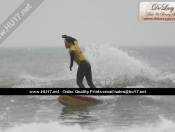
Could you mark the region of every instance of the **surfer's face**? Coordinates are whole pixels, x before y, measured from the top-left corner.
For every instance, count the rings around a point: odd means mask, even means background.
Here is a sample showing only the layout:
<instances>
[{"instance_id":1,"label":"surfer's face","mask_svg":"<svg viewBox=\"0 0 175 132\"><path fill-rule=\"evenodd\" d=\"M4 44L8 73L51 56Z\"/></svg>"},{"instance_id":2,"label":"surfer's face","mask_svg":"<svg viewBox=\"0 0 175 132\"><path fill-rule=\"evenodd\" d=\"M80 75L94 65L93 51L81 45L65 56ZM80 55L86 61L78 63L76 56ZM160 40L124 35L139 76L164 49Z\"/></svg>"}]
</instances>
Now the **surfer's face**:
<instances>
[{"instance_id":1,"label":"surfer's face","mask_svg":"<svg viewBox=\"0 0 175 132\"><path fill-rule=\"evenodd\" d=\"M64 41L66 49L70 48L71 44L72 43L70 43L65 40Z\"/></svg>"}]
</instances>

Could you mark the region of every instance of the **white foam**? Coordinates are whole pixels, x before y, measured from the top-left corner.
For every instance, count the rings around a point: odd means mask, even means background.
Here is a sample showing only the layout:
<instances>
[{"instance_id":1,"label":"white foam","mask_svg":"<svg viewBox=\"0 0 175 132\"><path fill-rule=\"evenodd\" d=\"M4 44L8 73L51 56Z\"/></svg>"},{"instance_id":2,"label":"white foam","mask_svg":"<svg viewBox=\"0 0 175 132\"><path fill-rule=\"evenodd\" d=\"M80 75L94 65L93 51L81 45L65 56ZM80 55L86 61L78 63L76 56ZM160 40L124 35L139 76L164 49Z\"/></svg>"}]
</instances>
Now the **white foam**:
<instances>
[{"instance_id":1,"label":"white foam","mask_svg":"<svg viewBox=\"0 0 175 132\"><path fill-rule=\"evenodd\" d=\"M27 97L29 99L35 99L39 100L37 99L42 100L47 100L52 101L57 100L58 96L59 95L54 95L48 96L50 95L44 96L36 96L32 95L34 96L24 96Z\"/></svg>"},{"instance_id":2,"label":"white foam","mask_svg":"<svg viewBox=\"0 0 175 132\"><path fill-rule=\"evenodd\" d=\"M87 46L85 48L85 55L87 59L91 62L92 68L93 77L96 78L100 78L107 79L100 82L105 87L104 82L108 80L108 83L116 83L120 83L124 82L126 78L130 81L133 81L134 79L138 80L137 76L138 77L140 78L142 77L156 82L161 80L166 81L166 79L170 79L173 82L175 82L175 74L173 73L164 73L152 67L148 64L137 58L141 58L139 57L135 57L130 55L117 47L111 46L109 44L99 45L93 44L95 45ZM144 87L142 88L149 86L146 84L142 85L142 83L140 84L136 84L135 88L136 87ZM135 87L133 86L127 86L130 87Z\"/></svg>"},{"instance_id":3,"label":"white foam","mask_svg":"<svg viewBox=\"0 0 175 132\"><path fill-rule=\"evenodd\" d=\"M6 130L1 130L0 128L0 132L72 132L73 130L77 132L103 132L103 130L101 129L92 130L86 129L81 128L80 126L76 124L77 125L68 126L59 124L58 122L42 123L38 123L34 122L34 123L25 124L15 125L14 127L5 129Z\"/></svg>"},{"instance_id":4,"label":"white foam","mask_svg":"<svg viewBox=\"0 0 175 132\"><path fill-rule=\"evenodd\" d=\"M127 53L116 47L111 46L108 44L104 44L106 45L94 45L85 47L85 55L91 63L92 65L92 69L94 78L109 78L111 79L113 83L119 82L123 82L126 77L129 80L133 80L135 77L140 76L146 77L154 80L159 76L160 72L157 70L153 68L152 68L147 64L145 64L139 60L131 56Z\"/></svg>"},{"instance_id":5,"label":"white foam","mask_svg":"<svg viewBox=\"0 0 175 132\"><path fill-rule=\"evenodd\" d=\"M175 130L175 122L170 120L166 119L165 118L160 116L160 119L161 121L157 123L149 124L148 123L144 125L140 126L142 125L135 125L129 128L128 127L121 129L123 130L114 131L117 132L174 132Z\"/></svg>"},{"instance_id":6,"label":"white foam","mask_svg":"<svg viewBox=\"0 0 175 132\"><path fill-rule=\"evenodd\" d=\"M87 47L85 47L85 55L91 63L92 64L93 74L94 72L96 77L100 77L109 78L107 77L114 78L118 78L125 77L126 75L130 78L133 78L140 75L145 76L151 78L156 78L156 75L160 73L156 70L157 69L152 68L147 64L145 64L139 60L133 57L128 55L127 53L116 47L111 46L108 44L104 44L106 45L94 45Z\"/></svg>"},{"instance_id":7,"label":"white foam","mask_svg":"<svg viewBox=\"0 0 175 132\"><path fill-rule=\"evenodd\" d=\"M175 74L173 73L167 72L163 74L156 79L161 80L169 79L173 81L174 83L175 81Z\"/></svg>"},{"instance_id":8,"label":"white foam","mask_svg":"<svg viewBox=\"0 0 175 132\"><path fill-rule=\"evenodd\" d=\"M138 85L134 86L128 86L125 88L145 88L145 86L141 85Z\"/></svg>"},{"instance_id":9,"label":"white foam","mask_svg":"<svg viewBox=\"0 0 175 132\"><path fill-rule=\"evenodd\" d=\"M37 132L67 132L71 131L82 132L174 132L175 130L175 122L171 120L165 119L164 117L160 116L160 121L159 121L155 123L147 123L143 125L135 125L119 128L112 127L111 129L103 127L94 129L83 128L79 125L77 124L69 126L60 124L61 123L55 122L41 123L35 122L27 124L22 124L16 125L10 128L3 129L3 131L0 127L0 132Z\"/></svg>"}]
</instances>

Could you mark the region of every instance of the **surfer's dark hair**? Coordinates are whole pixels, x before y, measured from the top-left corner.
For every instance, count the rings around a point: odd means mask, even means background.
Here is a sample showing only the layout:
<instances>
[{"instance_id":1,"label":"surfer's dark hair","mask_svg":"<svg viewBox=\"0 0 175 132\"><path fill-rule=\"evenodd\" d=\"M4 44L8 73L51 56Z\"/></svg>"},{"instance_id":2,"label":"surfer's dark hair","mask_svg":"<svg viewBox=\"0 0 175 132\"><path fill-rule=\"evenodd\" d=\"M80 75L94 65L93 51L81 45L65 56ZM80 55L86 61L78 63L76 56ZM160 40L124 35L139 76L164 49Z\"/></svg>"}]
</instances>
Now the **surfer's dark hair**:
<instances>
[{"instance_id":1,"label":"surfer's dark hair","mask_svg":"<svg viewBox=\"0 0 175 132\"><path fill-rule=\"evenodd\" d=\"M70 43L74 44L74 41L78 41L76 39L71 37L72 36L62 35L62 38L65 38L66 41Z\"/></svg>"}]
</instances>

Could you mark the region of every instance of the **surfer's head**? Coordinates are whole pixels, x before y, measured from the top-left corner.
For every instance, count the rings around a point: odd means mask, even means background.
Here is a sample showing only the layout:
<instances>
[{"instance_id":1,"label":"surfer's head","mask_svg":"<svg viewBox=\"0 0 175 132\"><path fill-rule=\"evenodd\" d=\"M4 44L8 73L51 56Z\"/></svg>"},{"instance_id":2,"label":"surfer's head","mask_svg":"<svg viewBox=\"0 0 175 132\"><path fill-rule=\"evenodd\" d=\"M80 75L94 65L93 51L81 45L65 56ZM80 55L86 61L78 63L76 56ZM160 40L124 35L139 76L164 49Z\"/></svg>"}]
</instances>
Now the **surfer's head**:
<instances>
[{"instance_id":1,"label":"surfer's head","mask_svg":"<svg viewBox=\"0 0 175 132\"><path fill-rule=\"evenodd\" d=\"M74 41L76 41L76 39L66 35L62 35L62 38L65 38L64 42L66 47L67 48L71 48L69 47L73 44L74 46Z\"/></svg>"}]
</instances>

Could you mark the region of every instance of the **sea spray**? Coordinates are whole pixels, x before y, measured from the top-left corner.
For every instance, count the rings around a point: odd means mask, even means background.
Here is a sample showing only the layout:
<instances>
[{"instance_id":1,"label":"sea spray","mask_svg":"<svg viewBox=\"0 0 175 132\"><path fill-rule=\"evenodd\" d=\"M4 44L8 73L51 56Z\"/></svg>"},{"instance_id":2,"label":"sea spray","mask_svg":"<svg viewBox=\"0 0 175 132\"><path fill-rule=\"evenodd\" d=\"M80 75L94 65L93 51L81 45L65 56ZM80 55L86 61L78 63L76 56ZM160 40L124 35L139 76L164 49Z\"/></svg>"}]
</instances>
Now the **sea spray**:
<instances>
[{"instance_id":1,"label":"sea spray","mask_svg":"<svg viewBox=\"0 0 175 132\"><path fill-rule=\"evenodd\" d=\"M117 129L109 129L104 127L93 129L84 128L77 124L73 125L63 125L57 122L55 122L51 121L47 123L43 123L35 122L26 124L24 123L16 125L10 128L7 128L3 130L0 127L0 132L32 132L30 131L35 132L59 132L57 131L66 132L71 131L73 130L77 132L174 132L175 128L175 122L171 120L165 118L161 116L159 116L160 120L156 122L143 124L141 125L135 125L127 126Z\"/></svg>"}]
</instances>

